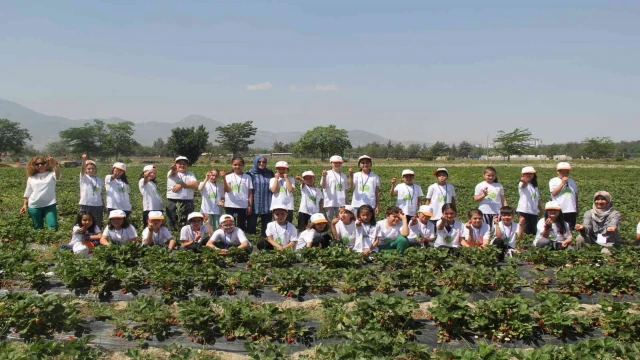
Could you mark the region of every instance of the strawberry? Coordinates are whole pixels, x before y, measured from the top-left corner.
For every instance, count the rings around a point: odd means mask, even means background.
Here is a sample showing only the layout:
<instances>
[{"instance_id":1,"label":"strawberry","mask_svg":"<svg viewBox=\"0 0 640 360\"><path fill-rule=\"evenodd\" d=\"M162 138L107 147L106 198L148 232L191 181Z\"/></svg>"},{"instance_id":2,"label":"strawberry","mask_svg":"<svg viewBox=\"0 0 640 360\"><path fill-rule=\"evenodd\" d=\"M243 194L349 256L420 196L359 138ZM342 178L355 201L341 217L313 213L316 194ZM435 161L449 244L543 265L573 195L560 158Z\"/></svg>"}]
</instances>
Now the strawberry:
<instances>
[{"instance_id":1,"label":"strawberry","mask_svg":"<svg viewBox=\"0 0 640 360\"><path fill-rule=\"evenodd\" d=\"M189 341L192 342L194 342L194 338L192 337L190 337Z\"/></svg>"},{"instance_id":2,"label":"strawberry","mask_svg":"<svg viewBox=\"0 0 640 360\"><path fill-rule=\"evenodd\" d=\"M289 337L286 339L287 343L292 344L294 341L294 339L290 337Z\"/></svg>"}]
</instances>

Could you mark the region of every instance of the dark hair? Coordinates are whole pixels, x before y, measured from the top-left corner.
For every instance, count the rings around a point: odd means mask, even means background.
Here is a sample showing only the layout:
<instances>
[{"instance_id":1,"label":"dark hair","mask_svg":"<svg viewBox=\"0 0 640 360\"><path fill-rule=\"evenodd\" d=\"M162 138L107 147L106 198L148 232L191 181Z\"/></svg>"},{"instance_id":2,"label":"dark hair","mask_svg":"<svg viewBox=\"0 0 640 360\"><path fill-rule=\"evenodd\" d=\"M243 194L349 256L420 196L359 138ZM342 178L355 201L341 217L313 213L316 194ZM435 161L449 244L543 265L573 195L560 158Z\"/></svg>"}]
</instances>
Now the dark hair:
<instances>
[{"instance_id":1,"label":"dark hair","mask_svg":"<svg viewBox=\"0 0 640 360\"><path fill-rule=\"evenodd\" d=\"M85 230L92 234L97 234L98 232L97 225L94 217L92 213L86 212L79 212L76 218L75 225L79 226L83 226L82 225L81 221L83 216L87 215L91 218L92 222L92 224L90 228Z\"/></svg>"},{"instance_id":2,"label":"dark hair","mask_svg":"<svg viewBox=\"0 0 640 360\"><path fill-rule=\"evenodd\" d=\"M399 207L395 206L391 206L386 209L385 217L389 216L393 214L398 214L402 212L402 211Z\"/></svg>"},{"instance_id":3,"label":"dark hair","mask_svg":"<svg viewBox=\"0 0 640 360\"><path fill-rule=\"evenodd\" d=\"M559 211L558 217L556 219L555 223L559 234L564 235L566 230L565 227L565 222L564 215L562 211L563 210L556 210ZM544 220L548 219L549 210L545 210Z\"/></svg>"},{"instance_id":4,"label":"dark hair","mask_svg":"<svg viewBox=\"0 0 640 360\"><path fill-rule=\"evenodd\" d=\"M534 188L538 188L537 175L538 174L534 173L532 179L530 183Z\"/></svg>"},{"instance_id":5,"label":"dark hair","mask_svg":"<svg viewBox=\"0 0 640 360\"><path fill-rule=\"evenodd\" d=\"M231 163L232 165L234 161L239 160L241 161L243 166L245 165L245 163L244 159L240 156L236 156L231 159Z\"/></svg>"},{"instance_id":6,"label":"dark hair","mask_svg":"<svg viewBox=\"0 0 640 360\"><path fill-rule=\"evenodd\" d=\"M504 206L500 208L500 213L501 215L504 214L514 215L514 209L512 207L508 206Z\"/></svg>"},{"instance_id":7,"label":"dark hair","mask_svg":"<svg viewBox=\"0 0 640 360\"><path fill-rule=\"evenodd\" d=\"M457 209L455 205L451 203L447 203L443 205L441 210L443 214L446 210L450 209L457 213Z\"/></svg>"},{"instance_id":8,"label":"dark hair","mask_svg":"<svg viewBox=\"0 0 640 360\"><path fill-rule=\"evenodd\" d=\"M142 171L144 172L141 172L139 179L143 179L144 177L144 173L146 172ZM149 181L154 183L157 184L156 180L157 176L156 178L149 180Z\"/></svg>"},{"instance_id":9,"label":"dark hair","mask_svg":"<svg viewBox=\"0 0 640 360\"><path fill-rule=\"evenodd\" d=\"M130 224L127 217L125 216L123 219L122 217L123 221L122 228L125 229L129 227L130 225ZM111 220L113 219L109 219L108 229L113 230L113 225L111 224Z\"/></svg>"},{"instance_id":10,"label":"dark hair","mask_svg":"<svg viewBox=\"0 0 640 360\"><path fill-rule=\"evenodd\" d=\"M375 217L373 215L375 215L375 213L373 207L369 205L365 204L360 207L359 208L357 212L359 218L362 211L367 211L372 214L369 223L366 225L376 225Z\"/></svg>"},{"instance_id":11,"label":"dark hair","mask_svg":"<svg viewBox=\"0 0 640 360\"><path fill-rule=\"evenodd\" d=\"M128 185L129 185L128 180L126 174L126 172L123 172L123 173L119 178L121 181ZM115 167L113 167L111 169L111 173L109 174L113 175Z\"/></svg>"},{"instance_id":12,"label":"dark hair","mask_svg":"<svg viewBox=\"0 0 640 360\"><path fill-rule=\"evenodd\" d=\"M500 183L499 182L497 175L497 170L492 166L488 166L484 168L483 175L490 171L494 172L496 175L494 179L495 184L496 183Z\"/></svg>"},{"instance_id":13,"label":"dark hair","mask_svg":"<svg viewBox=\"0 0 640 360\"><path fill-rule=\"evenodd\" d=\"M469 219L471 219L473 215L480 215L480 217L482 217L484 216L482 211L476 208L475 208L468 210L467 217Z\"/></svg>"}]
</instances>

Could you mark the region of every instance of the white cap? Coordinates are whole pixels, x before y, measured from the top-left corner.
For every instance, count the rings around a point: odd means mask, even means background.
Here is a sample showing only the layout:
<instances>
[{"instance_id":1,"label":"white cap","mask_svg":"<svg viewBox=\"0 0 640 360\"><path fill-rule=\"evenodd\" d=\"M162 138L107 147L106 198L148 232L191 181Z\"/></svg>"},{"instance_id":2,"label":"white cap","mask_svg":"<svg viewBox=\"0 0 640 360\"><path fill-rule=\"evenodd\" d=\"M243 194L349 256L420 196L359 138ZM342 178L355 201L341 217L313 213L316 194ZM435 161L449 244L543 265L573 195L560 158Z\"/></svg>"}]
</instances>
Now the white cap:
<instances>
[{"instance_id":1,"label":"white cap","mask_svg":"<svg viewBox=\"0 0 640 360\"><path fill-rule=\"evenodd\" d=\"M557 164L556 169L559 170L571 170L571 165L567 162L561 162Z\"/></svg>"},{"instance_id":2,"label":"white cap","mask_svg":"<svg viewBox=\"0 0 640 360\"><path fill-rule=\"evenodd\" d=\"M353 215L357 217L357 209L350 205L345 205L344 208L347 211L351 212Z\"/></svg>"},{"instance_id":3,"label":"white cap","mask_svg":"<svg viewBox=\"0 0 640 360\"><path fill-rule=\"evenodd\" d=\"M418 210L418 212L423 214L427 216L433 216L432 208L430 206L426 205L421 205Z\"/></svg>"},{"instance_id":4,"label":"white cap","mask_svg":"<svg viewBox=\"0 0 640 360\"><path fill-rule=\"evenodd\" d=\"M527 167L523 167L521 171L521 174L534 174L536 173L536 169L535 171L534 167L528 166Z\"/></svg>"},{"instance_id":5,"label":"white cap","mask_svg":"<svg viewBox=\"0 0 640 360\"><path fill-rule=\"evenodd\" d=\"M88 257L89 253L89 248L84 244L80 242L73 244L73 253L77 255L81 255L83 257Z\"/></svg>"},{"instance_id":6,"label":"white cap","mask_svg":"<svg viewBox=\"0 0 640 360\"><path fill-rule=\"evenodd\" d=\"M111 210L109 214L109 219L116 218L124 218L126 217L126 213L122 210Z\"/></svg>"},{"instance_id":7,"label":"white cap","mask_svg":"<svg viewBox=\"0 0 640 360\"><path fill-rule=\"evenodd\" d=\"M448 177L449 174L446 168L439 168L437 169L433 172L434 176L437 176L438 173L443 172L447 174Z\"/></svg>"},{"instance_id":8,"label":"white cap","mask_svg":"<svg viewBox=\"0 0 640 360\"><path fill-rule=\"evenodd\" d=\"M409 169L406 169L402 171L402 176L409 175L414 175L414 172L413 171Z\"/></svg>"},{"instance_id":9,"label":"white cap","mask_svg":"<svg viewBox=\"0 0 640 360\"><path fill-rule=\"evenodd\" d=\"M88 159L86 160L85 161L86 165L87 165L91 164L96 165L96 162L94 160L90 160Z\"/></svg>"},{"instance_id":10,"label":"white cap","mask_svg":"<svg viewBox=\"0 0 640 360\"><path fill-rule=\"evenodd\" d=\"M289 166L287 162L285 161L279 161L275 163L275 168L289 168Z\"/></svg>"},{"instance_id":11,"label":"white cap","mask_svg":"<svg viewBox=\"0 0 640 360\"><path fill-rule=\"evenodd\" d=\"M156 169L155 165L146 165L143 169L144 172L154 170L152 169Z\"/></svg>"},{"instance_id":12,"label":"white cap","mask_svg":"<svg viewBox=\"0 0 640 360\"><path fill-rule=\"evenodd\" d=\"M164 218L164 216L162 212L160 211L150 211L148 215L148 219L151 220L163 220Z\"/></svg>"},{"instance_id":13,"label":"white cap","mask_svg":"<svg viewBox=\"0 0 640 360\"><path fill-rule=\"evenodd\" d=\"M187 220L190 221L191 219L198 218L204 218L204 216L199 212L193 212L189 214Z\"/></svg>"},{"instance_id":14,"label":"white cap","mask_svg":"<svg viewBox=\"0 0 640 360\"><path fill-rule=\"evenodd\" d=\"M322 213L314 213L310 218L310 222L314 224L323 223L328 223L327 219L325 217Z\"/></svg>"},{"instance_id":15,"label":"white cap","mask_svg":"<svg viewBox=\"0 0 640 360\"><path fill-rule=\"evenodd\" d=\"M225 214L220 217L219 222L221 224L229 220L234 221L233 215Z\"/></svg>"},{"instance_id":16,"label":"white cap","mask_svg":"<svg viewBox=\"0 0 640 360\"><path fill-rule=\"evenodd\" d=\"M283 210L287 211L288 210L286 206L284 205L274 205L271 209L272 212L276 210Z\"/></svg>"},{"instance_id":17,"label":"white cap","mask_svg":"<svg viewBox=\"0 0 640 360\"><path fill-rule=\"evenodd\" d=\"M313 171L306 171L302 173L302 176L303 178L307 176L311 176L315 177L315 173L314 175Z\"/></svg>"},{"instance_id":18,"label":"white cap","mask_svg":"<svg viewBox=\"0 0 640 360\"><path fill-rule=\"evenodd\" d=\"M177 158L176 156L174 163L180 161L180 160L184 160L184 161L188 162L188 158L184 156L178 156Z\"/></svg>"},{"instance_id":19,"label":"white cap","mask_svg":"<svg viewBox=\"0 0 640 360\"><path fill-rule=\"evenodd\" d=\"M342 163L343 161L342 157L337 155L335 155L330 157L330 163L337 162L338 162Z\"/></svg>"},{"instance_id":20,"label":"white cap","mask_svg":"<svg viewBox=\"0 0 640 360\"><path fill-rule=\"evenodd\" d=\"M366 159L370 160L371 162L372 158L370 156L366 155L363 155L359 157L358 160L358 164L359 164L361 160Z\"/></svg>"},{"instance_id":21,"label":"white cap","mask_svg":"<svg viewBox=\"0 0 640 360\"><path fill-rule=\"evenodd\" d=\"M556 201L550 201L545 204L545 210L561 210L561 205Z\"/></svg>"},{"instance_id":22,"label":"white cap","mask_svg":"<svg viewBox=\"0 0 640 360\"><path fill-rule=\"evenodd\" d=\"M117 168L121 170L126 171L126 167L127 168L125 164L121 162L117 162L112 165L114 166L112 167Z\"/></svg>"}]
</instances>

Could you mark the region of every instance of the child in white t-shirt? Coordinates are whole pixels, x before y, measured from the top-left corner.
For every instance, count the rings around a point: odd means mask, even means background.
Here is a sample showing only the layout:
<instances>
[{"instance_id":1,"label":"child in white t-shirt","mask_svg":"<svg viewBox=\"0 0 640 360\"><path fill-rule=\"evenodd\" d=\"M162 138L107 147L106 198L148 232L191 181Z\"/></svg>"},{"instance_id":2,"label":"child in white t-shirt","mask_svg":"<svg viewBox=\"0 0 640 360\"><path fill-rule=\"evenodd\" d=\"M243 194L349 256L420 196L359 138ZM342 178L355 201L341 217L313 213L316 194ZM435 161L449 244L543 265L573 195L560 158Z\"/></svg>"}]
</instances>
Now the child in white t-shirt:
<instances>
[{"instance_id":1,"label":"child in white t-shirt","mask_svg":"<svg viewBox=\"0 0 640 360\"><path fill-rule=\"evenodd\" d=\"M463 233L463 226L462 222L456 219L457 211L455 205L449 203L442 206L442 216L436 226L437 236L434 245L436 247L441 247L456 248L461 246L461 241Z\"/></svg>"},{"instance_id":2,"label":"child in white t-shirt","mask_svg":"<svg viewBox=\"0 0 640 360\"><path fill-rule=\"evenodd\" d=\"M246 230L247 216L251 214L253 205L253 181L249 174L243 173L244 163L244 158L237 156L232 159L232 163L233 172L227 175L225 170L221 170L220 175L224 180L225 202L225 213L234 217L236 221L236 226L244 231Z\"/></svg>"},{"instance_id":3,"label":"child in white t-shirt","mask_svg":"<svg viewBox=\"0 0 640 360\"><path fill-rule=\"evenodd\" d=\"M206 173L206 179L199 184L198 189L202 195L201 208L201 213L208 215L208 222L212 229L219 229L219 220L222 213L221 208L225 205L224 194L224 186L217 181L219 173L216 169L212 169Z\"/></svg>"},{"instance_id":4,"label":"child in white t-shirt","mask_svg":"<svg viewBox=\"0 0 640 360\"><path fill-rule=\"evenodd\" d=\"M430 220L435 226L442 216L442 205L449 204L456 205L456 194L454 186L447 183L449 174L446 168L438 168L433 173L437 180L437 181L428 187L425 204L430 206L433 211L433 215Z\"/></svg>"},{"instance_id":5,"label":"child in white t-shirt","mask_svg":"<svg viewBox=\"0 0 640 360\"><path fill-rule=\"evenodd\" d=\"M143 227L148 226L149 212L154 211L163 211L164 207L163 200L158 189L156 181L157 169L154 165L146 165L143 169L143 171L140 176L139 183L139 190L142 196L143 210Z\"/></svg>"},{"instance_id":6,"label":"child in white t-shirt","mask_svg":"<svg viewBox=\"0 0 640 360\"><path fill-rule=\"evenodd\" d=\"M372 163L371 157L364 155L359 157L358 162L361 171L354 174L352 168L349 169L349 187L353 190L351 206L357 210L361 205L369 205L375 210L375 214L379 214L379 194L380 180L378 176L371 171Z\"/></svg>"},{"instance_id":7,"label":"child in white t-shirt","mask_svg":"<svg viewBox=\"0 0 640 360\"><path fill-rule=\"evenodd\" d=\"M338 215L340 207L346 205L346 200L348 184L348 180L346 174L342 173L341 170L343 163L342 157L335 155L330 158L331 170L328 171L324 169L322 171L321 187L323 190L324 205L329 222Z\"/></svg>"},{"instance_id":8,"label":"child in white t-shirt","mask_svg":"<svg viewBox=\"0 0 640 360\"><path fill-rule=\"evenodd\" d=\"M181 250L195 250L197 249L206 242L208 237L211 232L211 229L209 225L204 225L204 215L198 212L193 212L188 215L187 220L188 224L182 227L180 233Z\"/></svg>"},{"instance_id":9,"label":"child in white t-shirt","mask_svg":"<svg viewBox=\"0 0 640 360\"><path fill-rule=\"evenodd\" d=\"M507 254L511 257L513 252L516 252L517 243L517 239L524 237L524 229L523 225L525 221L524 217L521 217L519 223L517 224L513 222L514 210L508 206L500 208L500 218L496 217L494 219L495 236L490 244L497 247L503 251L500 257L501 262L504 258L505 254Z\"/></svg>"},{"instance_id":10,"label":"child in white t-shirt","mask_svg":"<svg viewBox=\"0 0 640 360\"><path fill-rule=\"evenodd\" d=\"M347 205L340 209L339 217L334 218L331 222L331 229L333 236L335 242L352 249L355 244L356 234L356 211L351 205Z\"/></svg>"},{"instance_id":11,"label":"child in white t-shirt","mask_svg":"<svg viewBox=\"0 0 640 360\"><path fill-rule=\"evenodd\" d=\"M418 210L418 215L412 218L409 224L409 234L408 239L411 245L425 247L432 243L435 239L435 226L430 221L430 217L434 215L430 207L426 205L422 205Z\"/></svg>"},{"instance_id":12,"label":"child in white t-shirt","mask_svg":"<svg viewBox=\"0 0 640 360\"><path fill-rule=\"evenodd\" d=\"M564 219L560 204L555 201L548 201L545 206L545 217L539 220L537 228L538 230L533 245L537 247L544 247L548 246L555 250L573 249L574 248L570 245L573 241L571 230L568 223Z\"/></svg>"},{"instance_id":13,"label":"child in white t-shirt","mask_svg":"<svg viewBox=\"0 0 640 360\"><path fill-rule=\"evenodd\" d=\"M542 210L542 204L540 200L536 171L532 166L526 166L521 171L521 178L518 186L519 200L516 211L521 219L524 219L524 234L535 234L537 230L538 215Z\"/></svg>"},{"instance_id":14,"label":"child in white t-shirt","mask_svg":"<svg viewBox=\"0 0 640 360\"><path fill-rule=\"evenodd\" d=\"M402 170L402 184L396 185L397 179L396 175L392 179L392 185L390 191L390 197L396 197L396 206L401 209L404 215L406 215L408 222L415 215L417 210L421 203L420 198L424 195L420 186L413 183L414 179L414 172L408 169Z\"/></svg>"},{"instance_id":15,"label":"child in white t-shirt","mask_svg":"<svg viewBox=\"0 0 640 360\"><path fill-rule=\"evenodd\" d=\"M99 244L102 236L100 227L95 222L92 213L78 213L75 224L73 227L71 241L67 244L60 245L59 249L73 250L76 244L83 244L87 249L87 253L92 252L93 248Z\"/></svg>"},{"instance_id":16,"label":"child in white t-shirt","mask_svg":"<svg viewBox=\"0 0 640 360\"><path fill-rule=\"evenodd\" d=\"M569 177L571 168L570 164L566 162L561 162L557 164L556 170L557 168L558 177L552 178L549 182L549 186L551 194L551 199L559 203L564 219L569 225L572 231L575 227L578 210L578 189L575 181Z\"/></svg>"},{"instance_id":17,"label":"child in white t-shirt","mask_svg":"<svg viewBox=\"0 0 640 360\"><path fill-rule=\"evenodd\" d=\"M267 225L266 233L267 237L266 240L262 238L258 240L256 245L259 250L284 250L295 247L298 240L297 237L298 236L297 231L294 225L287 221L287 210L285 206L280 206L273 209L272 213L274 220Z\"/></svg>"},{"instance_id":18,"label":"child in white t-shirt","mask_svg":"<svg viewBox=\"0 0 640 360\"><path fill-rule=\"evenodd\" d=\"M386 209L386 218L377 222L377 236L372 245L380 250L385 250L394 249L399 253L403 253L409 245L407 237L409 235L409 231L407 217L399 207L393 206Z\"/></svg>"},{"instance_id":19,"label":"child in white t-shirt","mask_svg":"<svg viewBox=\"0 0 640 360\"><path fill-rule=\"evenodd\" d=\"M226 253L228 248L232 247L236 247L240 249L251 250L251 245L243 230L235 226L234 219L231 215L225 214L220 217L220 229L216 230L208 241L206 246L217 250L222 254Z\"/></svg>"},{"instance_id":20,"label":"child in white t-shirt","mask_svg":"<svg viewBox=\"0 0 640 360\"><path fill-rule=\"evenodd\" d=\"M372 245L378 236L378 230L376 221L374 216L375 214L374 209L369 205L362 205L358 210L358 219L356 222L356 238L353 250L368 256L373 251L378 250Z\"/></svg>"},{"instance_id":21,"label":"child in white t-shirt","mask_svg":"<svg viewBox=\"0 0 640 360\"><path fill-rule=\"evenodd\" d=\"M109 225L104 230L100 242L101 245L109 246L113 244L120 245L129 242L134 242L138 241L138 235L133 225L130 225L123 210L112 210L109 214Z\"/></svg>"},{"instance_id":22,"label":"child in white t-shirt","mask_svg":"<svg viewBox=\"0 0 640 360\"><path fill-rule=\"evenodd\" d=\"M491 166L486 166L483 173L484 181L476 185L474 195L474 201L479 203L478 209L482 212L484 219L484 223L488 225L491 229L493 225L493 217L499 214L499 211L502 206L508 206L504 194L504 190L496 175L496 169Z\"/></svg>"},{"instance_id":23,"label":"child in white t-shirt","mask_svg":"<svg viewBox=\"0 0 640 360\"><path fill-rule=\"evenodd\" d=\"M490 227L483 220L483 213L478 209L471 209L468 213L468 221L465 225L462 236L462 246L467 247L477 246L481 247L489 245L490 235Z\"/></svg>"},{"instance_id":24,"label":"child in white t-shirt","mask_svg":"<svg viewBox=\"0 0 640 360\"><path fill-rule=\"evenodd\" d=\"M310 247L320 247L325 248L330 246L331 236L327 234L323 234L327 228L328 222L324 215L320 213L316 213L311 216L307 230L303 231L298 237L298 240L296 246L296 251Z\"/></svg>"},{"instance_id":25,"label":"child in white t-shirt","mask_svg":"<svg viewBox=\"0 0 640 360\"><path fill-rule=\"evenodd\" d=\"M298 220L298 231L302 232L306 230L311 216L316 213L324 213L324 208L323 191L315 186L315 174L311 171L306 171L300 176L296 176L295 180L300 181L301 198L299 207Z\"/></svg>"},{"instance_id":26,"label":"child in white t-shirt","mask_svg":"<svg viewBox=\"0 0 640 360\"><path fill-rule=\"evenodd\" d=\"M129 185L126 173L126 164L119 162L115 162L111 170L111 174L106 176L104 181L106 190L107 207L107 211L111 212L113 210L123 210L127 217L131 214L131 206L129 194L130 194L130 185Z\"/></svg>"},{"instance_id":27,"label":"child in white t-shirt","mask_svg":"<svg viewBox=\"0 0 640 360\"><path fill-rule=\"evenodd\" d=\"M293 221L294 197L293 193L294 189L295 179L291 176L288 175L289 167L287 162L283 161L278 161L276 164L276 171L273 178L269 179L269 189L272 193L271 204L270 210L284 206L287 211L287 216L286 221L289 222Z\"/></svg>"},{"instance_id":28,"label":"child in white t-shirt","mask_svg":"<svg viewBox=\"0 0 640 360\"><path fill-rule=\"evenodd\" d=\"M87 154L82 154L82 166L80 174L80 197L79 204L81 213L91 213L95 220L95 224L102 228L104 223L103 219L104 209L104 205L102 195L102 189L104 188L102 180L96 176L97 168L95 161L87 159Z\"/></svg>"},{"instance_id":29,"label":"child in white t-shirt","mask_svg":"<svg viewBox=\"0 0 640 360\"><path fill-rule=\"evenodd\" d=\"M161 211L150 211L148 218L148 223L142 233L142 246L158 246L167 247L172 251L176 243L173 236L163 222L164 216Z\"/></svg>"}]
</instances>

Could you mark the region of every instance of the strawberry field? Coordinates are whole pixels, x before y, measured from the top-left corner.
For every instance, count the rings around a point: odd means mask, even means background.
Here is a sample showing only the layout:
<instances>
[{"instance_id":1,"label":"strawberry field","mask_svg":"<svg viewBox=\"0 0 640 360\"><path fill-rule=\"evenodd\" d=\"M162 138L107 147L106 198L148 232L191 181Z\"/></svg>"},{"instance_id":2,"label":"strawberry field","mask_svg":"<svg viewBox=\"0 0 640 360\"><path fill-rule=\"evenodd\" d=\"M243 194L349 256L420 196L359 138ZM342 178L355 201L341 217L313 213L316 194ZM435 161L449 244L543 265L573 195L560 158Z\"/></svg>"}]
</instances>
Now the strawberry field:
<instances>
[{"instance_id":1,"label":"strawberry field","mask_svg":"<svg viewBox=\"0 0 640 360\"><path fill-rule=\"evenodd\" d=\"M520 254L500 263L495 249L463 249L455 256L442 249L409 248L403 255L392 253L377 257L373 263L365 261L360 254L342 248L306 249L301 252L234 252L221 256L207 248L200 253L167 251L158 247L142 248L134 244L118 247L97 247L93 258L80 261L69 252L54 251L56 245L68 242L78 206L77 169L65 169L57 190L60 231L33 231L28 217L18 215L25 183L24 169L1 168L0 188L0 331L0 353L10 353L19 358L39 355L102 358L105 352L122 351L132 358L149 358L147 347L161 348L165 358L227 358L231 352L256 358L353 359L391 358L414 359L564 359L613 357L631 359L639 358L635 340L640 334L640 249L632 245L612 250L614 256L606 257L594 248L562 252L530 247L532 236L520 241ZM640 206L637 182L638 169L616 168L576 168L571 172L579 187L580 215L590 207L594 192L607 189L622 216L621 237L633 245ZM456 187L459 219L465 221L464 214L475 205L472 198L475 185L482 180L482 167L451 167L449 182ZM509 204L516 204L520 167L497 167ZM393 203L388 194L392 177L401 173L402 167L373 167L382 180L382 210ZM132 185L132 222L139 230L142 210L139 191ZM425 190L434 180L431 167L415 167L416 182ZM547 182L556 172L551 168L537 169L543 202L548 200ZM141 168L129 167L130 184L136 183ZM193 167L199 181L209 168ZM291 166L293 175L309 169L303 166ZM158 176L158 187L164 188L166 178ZM161 167L159 175L169 170ZM321 168L311 168L319 175Z\"/></svg>"}]
</instances>

